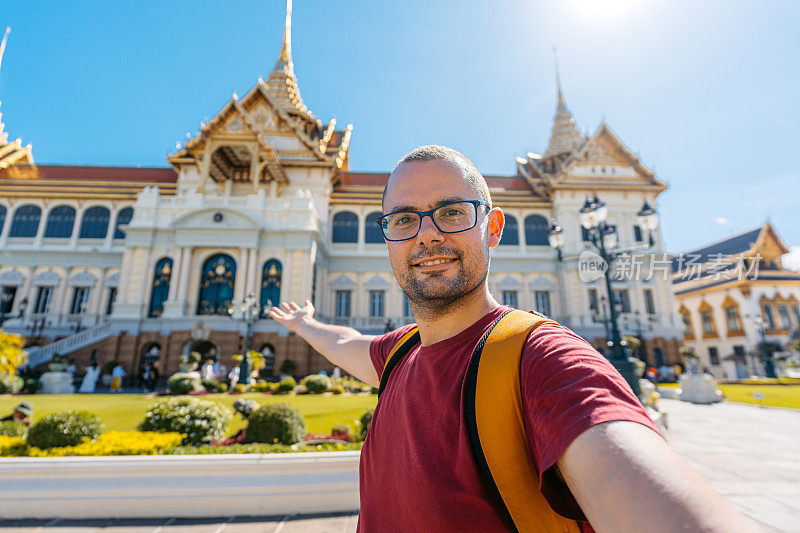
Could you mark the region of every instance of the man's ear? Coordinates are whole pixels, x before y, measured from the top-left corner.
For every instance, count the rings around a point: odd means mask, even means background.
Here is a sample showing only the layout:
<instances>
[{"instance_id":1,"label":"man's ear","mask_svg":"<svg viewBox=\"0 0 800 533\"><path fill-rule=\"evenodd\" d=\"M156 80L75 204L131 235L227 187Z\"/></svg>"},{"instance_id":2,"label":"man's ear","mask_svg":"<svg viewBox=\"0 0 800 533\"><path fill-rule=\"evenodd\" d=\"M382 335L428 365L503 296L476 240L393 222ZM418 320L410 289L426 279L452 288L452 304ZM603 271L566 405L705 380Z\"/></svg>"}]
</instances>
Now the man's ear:
<instances>
[{"instance_id":1,"label":"man's ear","mask_svg":"<svg viewBox=\"0 0 800 533\"><path fill-rule=\"evenodd\" d=\"M500 242L505 222L504 215L500 208L493 208L488 214L488 230L489 228L488 242L490 248L496 247Z\"/></svg>"}]
</instances>

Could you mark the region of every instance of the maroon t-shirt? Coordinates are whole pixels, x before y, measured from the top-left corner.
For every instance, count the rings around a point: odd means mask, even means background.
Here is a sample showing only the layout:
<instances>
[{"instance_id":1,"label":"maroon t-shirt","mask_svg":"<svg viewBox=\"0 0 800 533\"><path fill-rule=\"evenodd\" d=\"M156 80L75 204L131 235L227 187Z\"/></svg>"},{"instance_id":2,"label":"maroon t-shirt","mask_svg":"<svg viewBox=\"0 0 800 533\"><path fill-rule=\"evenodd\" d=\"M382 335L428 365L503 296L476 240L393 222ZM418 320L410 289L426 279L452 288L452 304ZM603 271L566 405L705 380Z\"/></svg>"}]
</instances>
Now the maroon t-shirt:
<instances>
[{"instance_id":1,"label":"maroon t-shirt","mask_svg":"<svg viewBox=\"0 0 800 533\"><path fill-rule=\"evenodd\" d=\"M464 381L469 360L477 344L494 321L510 308L501 305L455 336L426 347L415 346L393 371L377 405L360 460L360 510L358 531L371 533L384 531L469 532L509 531L509 527L481 479L471 454L463 409ZM540 489L554 510L570 518L586 520L569 490L551 468L575 438L593 425L614 420L635 421L658 431L640 403L616 369L586 341L564 326L546 323L537 328L526 341L521 360L521 387L529 455L540 477ZM370 347L371 360L380 376L389 352L399 338L414 325L408 325L374 339Z\"/></svg>"}]
</instances>

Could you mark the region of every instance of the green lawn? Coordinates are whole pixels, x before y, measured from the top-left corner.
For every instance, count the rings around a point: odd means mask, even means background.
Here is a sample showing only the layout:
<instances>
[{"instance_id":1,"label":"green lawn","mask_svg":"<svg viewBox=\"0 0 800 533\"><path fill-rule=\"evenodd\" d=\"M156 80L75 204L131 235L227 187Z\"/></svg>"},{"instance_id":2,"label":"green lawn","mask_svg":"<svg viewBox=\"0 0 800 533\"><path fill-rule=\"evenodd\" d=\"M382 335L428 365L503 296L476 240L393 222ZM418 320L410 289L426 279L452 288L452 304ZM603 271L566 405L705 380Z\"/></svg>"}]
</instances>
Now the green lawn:
<instances>
[{"instance_id":1,"label":"green lawn","mask_svg":"<svg viewBox=\"0 0 800 533\"><path fill-rule=\"evenodd\" d=\"M767 406L782 407L800 409L800 386L796 385L754 385L732 384L721 384L717 387L724 393L726 399L733 402L759 404L759 401L752 396L755 392L764 394L763 405Z\"/></svg>"},{"instance_id":2,"label":"green lawn","mask_svg":"<svg viewBox=\"0 0 800 533\"><path fill-rule=\"evenodd\" d=\"M0 396L0 416L6 416L20 401L28 401L34 405L34 422L51 413L66 410L86 410L97 414L104 424L105 431L114 430L133 430L142 419L148 407L159 399L141 394L101 394L51 395L35 394L37 395ZM308 432L329 434L333 426L338 424L354 426L354 420L358 420L367 408L374 408L377 402L377 395L326 395L274 396L257 393L250 393L242 395L210 394L199 398L205 400L212 400L230 406L237 399L243 397L254 400L260 404L284 402L295 405L305 417ZM237 431L243 424L239 415L235 415L230 428L230 433Z\"/></svg>"}]
</instances>

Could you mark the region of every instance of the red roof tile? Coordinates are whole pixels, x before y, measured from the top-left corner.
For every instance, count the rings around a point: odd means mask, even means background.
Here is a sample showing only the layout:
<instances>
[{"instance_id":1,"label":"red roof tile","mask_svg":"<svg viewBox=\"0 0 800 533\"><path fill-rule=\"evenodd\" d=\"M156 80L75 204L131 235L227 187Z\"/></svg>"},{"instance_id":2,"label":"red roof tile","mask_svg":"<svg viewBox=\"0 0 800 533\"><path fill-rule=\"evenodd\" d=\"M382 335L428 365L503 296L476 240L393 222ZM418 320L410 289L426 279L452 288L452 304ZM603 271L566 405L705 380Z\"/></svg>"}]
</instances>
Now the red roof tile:
<instances>
[{"instance_id":1,"label":"red roof tile","mask_svg":"<svg viewBox=\"0 0 800 533\"><path fill-rule=\"evenodd\" d=\"M91 180L114 181L142 181L158 183L176 183L177 175L171 167L128 167L94 166L48 165L35 165L39 179L62 180ZM8 168L0 172L0 177L9 177Z\"/></svg>"}]
</instances>

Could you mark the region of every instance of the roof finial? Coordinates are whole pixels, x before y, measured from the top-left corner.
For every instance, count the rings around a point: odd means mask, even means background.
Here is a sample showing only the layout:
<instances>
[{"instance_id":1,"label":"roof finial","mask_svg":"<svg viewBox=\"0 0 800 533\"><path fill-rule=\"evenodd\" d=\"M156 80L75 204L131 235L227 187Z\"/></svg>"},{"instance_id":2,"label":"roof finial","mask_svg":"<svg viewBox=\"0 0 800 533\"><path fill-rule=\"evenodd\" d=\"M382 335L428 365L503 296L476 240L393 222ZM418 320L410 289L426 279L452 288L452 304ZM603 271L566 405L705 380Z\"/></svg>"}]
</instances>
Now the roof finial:
<instances>
[{"instance_id":1,"label":"roof finial","mask_svg":"<svg viewBox=\"0 0 800 533\"><path fill-rule=\"evenodd\" d=\"M557 106L560 108L566 104L563 97L563 93L560 80L560 73L557 54L557 48L553 46L554 63L555 73L555 77L557 89Z\"/></svg>"},{"instance_id":2,"label":"roof finial","mask_svg":"<svg viewBox=\"0 0 800 533\"><path fill-rule=\"evenodd\" d=\"M11 26L6 26L6 31L3 35L3 41L0 45L0 66L4 65L3 64L3 54L5 53L6 49L6 41L8 41L8 34L11 33Z\"/></svg>"},{"instance_id":3,"label":"roof finial","mask_svg":"<svg viewBox=\"0 0 800 533\"><path fill-rule=\"evenodd\" d=\"M281 70L289 74L293 74L293 66L291 54L291 26L292 4L292 0L287 0L286 5L286 13L285 28L281 52L275 66L275 70Z\"/></svg>"}]
</instances>

